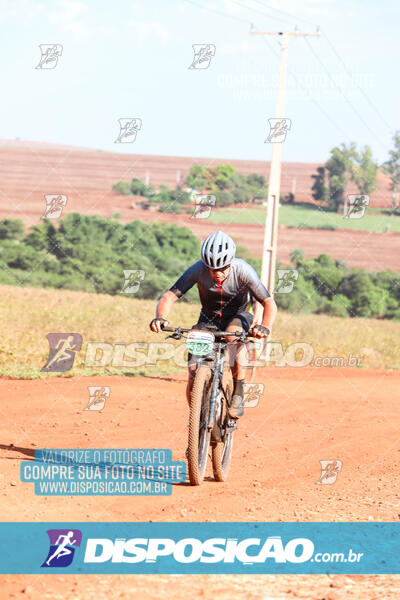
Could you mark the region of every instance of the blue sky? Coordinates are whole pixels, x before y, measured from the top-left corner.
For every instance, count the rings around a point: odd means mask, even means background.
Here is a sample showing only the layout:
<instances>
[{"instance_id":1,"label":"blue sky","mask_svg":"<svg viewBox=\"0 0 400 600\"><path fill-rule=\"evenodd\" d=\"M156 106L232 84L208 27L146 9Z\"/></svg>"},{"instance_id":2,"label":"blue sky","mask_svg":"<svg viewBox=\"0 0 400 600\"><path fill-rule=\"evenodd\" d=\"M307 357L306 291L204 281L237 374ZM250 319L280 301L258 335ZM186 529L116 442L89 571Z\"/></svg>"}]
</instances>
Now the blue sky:
<instances>
[{"instance_id":1,"label":"blue sky","mask_svg":"<svg viewBox=\"0 0 400 600\"><path fill-rule=\"evenodd\" d=\"M399 84L396 74L399 62L398 24L400 19L400 3L394 1L348 0L177 0L117 1L95 0L1 0L0 4L2 93L0 99L2 119L1 137L68 144L97 149L130 153L270 160L272 145L264 143L268 133L268 119L274 117L280 46L279 37L249 35L250 23L262 30L295 30L315 32L318 24L323 34L321 38L290 38L288 59L289 71L297 76L297 82L288 74L285 115L293 123L283 147L284 161L309 162L325 161L333 145L354 140L359 146L369 143L376 159L382 162L391 146L391 131L400 127L397 116ZM119 130L118 119L124 117L142 118L142 128L133 144L114 144ZM40 57L39 44L62 43L63 53L56 68L51 70L35 69ZM189 69L193 56L192 43L214 43L217 50L207 70ZM327 41L326 35L351 72L351 78ZM378 116L358 88L358 84L379 112Z\"/></svg>"}]
</instances>

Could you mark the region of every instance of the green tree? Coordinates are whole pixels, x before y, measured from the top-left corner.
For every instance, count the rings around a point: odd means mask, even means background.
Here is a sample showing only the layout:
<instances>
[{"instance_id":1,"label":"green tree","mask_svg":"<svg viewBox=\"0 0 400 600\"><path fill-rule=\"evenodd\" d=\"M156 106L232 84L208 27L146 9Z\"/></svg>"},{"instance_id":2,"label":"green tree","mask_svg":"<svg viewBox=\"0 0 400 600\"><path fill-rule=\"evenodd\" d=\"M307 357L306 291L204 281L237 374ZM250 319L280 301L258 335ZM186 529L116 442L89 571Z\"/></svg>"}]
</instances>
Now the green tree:
<instances>
[{"instance_id":1,"label":"green tree","mask_svg":"<svg viewBox=\"0 0 400 600\"><path fill-rule=\"evenodd\" d=\"M375 317L381 317L385 314L387 307L388 294L387 290L383 290L375 286L371 278L367 272L359 270L353 270L353 272L343 278L338 288L338 293L342 293L351 300L351 306L349 311L352 316L364 317L368 318Z\"/></svg>"},{"instance_id":2,"label":"green tree","mask_svg":"<svg viewBox=\"0 0 400 600\"><path fill-rule=\"evenodd\" d=\"M342 317L349 317L349 310L351 306L351 301L345 296L341 294L336 294L331 300L327 300L326 304L321 312L329 314L333 316Z\"/></svg>"},{"instance_id":3,"label":"green tree","mask_svg":"<svg viewBox=\"0 0 400 600\"><path fill-rule=\"evenodd\" d=\"M328 200L329 192L328 188L325 183L326 180L325 167L317 167L317 174L313 174L311 177L315 180L312 186L312 195L315 200L321 202L325 204Z\"/></svg>"},{"instance_id":4,"label":"green tree","mask_svg":"<svg viewBox=\"0 0 400 600\"><path fill-rule=\"evenodd\" d=\"M326 163L326 169L328 173L329 181L329 194L327 200L329 207L338 213L344 202L344 197L346 192L349 175L351 173L354 162L357 157L356 147L355 143L351 143L348 147L343 143L340 147L336 147L332 149L330 157Z\"/></svg>"},{"instance_id":5,"label":"green tree","mask_svg":"<svg viewBox=\"0 0 400 600\"><path fill-rule=\"evenodd\" d=\"M155 195L155 191L152 185L147 185L141 180L137 178L133 178L130 185L130 189L132 194L138 196L150 197Z\"/></svg>"},{"instance_id":6,"label":"green tree","mask_svg":"<svg viewBox=\"0 0 400 600\"><path fill-rule=\"evenodd\" d=\"M382 166L383 171L391 177L391 188L393 192L392 199L392 210L393 212L400 208L400 202L399 198L400 188L400 131L396 131L393 137L394 148L388 152L390 157Z\"/></svg>"},{"instance_id":7,"label":"green tree","mask_svg":"<svg viewBox=\"0 0 400 600\"><path fill-rule=\"evenodd\" d=\"M300 267L303 263L304 259L304 252L302 249L296 248L291 251L290 256L290 261L295 265L296 269Z\"/></svg>"},{"instance_id":8,"label":"green tree","mask_svg":"<svg viewBox=\"0 0 400 600\"><path fill-rule=\"evenodd\" d=\"M253 173L244 178L242 187L245 189L250 201L253 202L256 198L263 199L267 198L268 194L268 188L265 177L262 175L255 174Z\"/></svg>"},{"instance_id":9,"label":"green tree","mask_svg":"<svg viewBox=\"0 0 400 600\"><path fill-rule=\"evenodd\" d=\"M20 219L15 219L5 218L0 221L0 240L8 239L19 240L23 238L25 234L25 227L23 221Z\"/></svg>"},{"instance_id":10,"label":"green tree","mask_svg":"<svg viewBox=\"0 0 400 600\"><path fill-rule=\"evenodd\" d=\"M131 195L131 187L129 183L125 181L119 181L119 182L113 185L112 188L115 191L119 194L126 195Z\"/></svg>"},{"instance_id":11,"label":"green tree","mask_svg":"<svg viewBox=\"0 0 400 600\"><path fill-rule=\"evenodd\" d=\"M216 204L219 208L220 207L226 206L234 204L234 198L231 192L225 191L215 191L214 194L216 198Z\"/></svg>"},{"instance_id":12,"label":"green tree","mask_svg":"<svg viewBox=\"0 0 400 600\"><path fill-rule=\"evenodd\" d=\"M304 278L308 281L312 282L316 291L321 295L331 301L334 297L338 287L344 276L344 271L336 267L334 262L331 257L325 254L321 254L317 259L309 259L303 263L304 273Z\"/></svg>"},{"instance_id":13,"label":"green tree","mask_svg":"<svg viewBox=\"0 0 400 600\"><path fill-rule=\"evenodd\" d=\"M368 195L374 192L377 187L377 181L378 165L373 159L371 150L369 146L365 146L361 151L356 153L355 161L351 169L351 177L358 187L360 194L364 194Z\"/></svg>"},{"instance_id":14,"label":"green tree","mask_svg":"<svg viewBox=\"0 0 400 600\"><path fill-rule=\"evenodd\" d=\"M274 298L279 308L295 314L305 314L318 312L322 305L324 300L316 291L311 281L307 281L303 276L301 272L299 272L299 276L292 291L289 293L274 294Z\"/></svg>"},{"instance_id":15,"label":"green tree","mask_svg":"<svg viewBox=\"0 0 400 600\"><path fill-rule=\"evenodd\" d=\"M207 185L210 180L210 176L207 168L203 166L199 165L193 165L190 169L189 174L186 180L186 183L189 187L200 190L207 189Z\"/></svg>"},{"instance_id":16,"label":"green tree","mask_svg":"<svg viewBox=\"0 0 400 600\"><path fill-rule=\"evenodd\" d=\"M191 203L191 199L190 194L186 192L178 189L174 190L171 190L169 194L171 202L175 202L179 204L186 204L186 205Z\"/></svg>"},{"instance_id":17,"label":"green tree","mask_svg":"<svg viewBox=\"0 0 400 600\"><path fill-rule=\"evenodd\" d=\"M231 192L235 204L246 204L248 203L250 199L250 195L248 191L246 188L242 188L238 187L239 188L234 188Z\"/></svg>"},{"instance_id":18,"label":"green tree","mask_svg":"<svg viewBox=\"0 0 400 600\"><path fill-rule=\"evenodd\" d=\"M266 178L262 175L257 174L253 173L254 174L249 174L246 178L246 183L251 186L253 186L256 188L263 188L267 186Z\"/></svg>"},{"instance_id":19,"label":"green tree","mask_svg":"<svg viewBox=\"0 0 400 600\"><path fill-rule=\"evenodd\" d=\"M235 169L232 165L228 164L221 164L216 166L214 177L214 183L217 188L221 190L231 189L233 183L232 179L236 173Z\"/></svg>"},{"instance_id":20,"label":"green tree","mask_svg":"<svg viewBox=\"0 0 400 600\"><path fill-rule=\"evenodd\" d=\"M171 191L166 185L162 184L159 189L159 191L155 198L157 202L166 203L172 202L171 201Z\"/></svg>"}]
</instances>

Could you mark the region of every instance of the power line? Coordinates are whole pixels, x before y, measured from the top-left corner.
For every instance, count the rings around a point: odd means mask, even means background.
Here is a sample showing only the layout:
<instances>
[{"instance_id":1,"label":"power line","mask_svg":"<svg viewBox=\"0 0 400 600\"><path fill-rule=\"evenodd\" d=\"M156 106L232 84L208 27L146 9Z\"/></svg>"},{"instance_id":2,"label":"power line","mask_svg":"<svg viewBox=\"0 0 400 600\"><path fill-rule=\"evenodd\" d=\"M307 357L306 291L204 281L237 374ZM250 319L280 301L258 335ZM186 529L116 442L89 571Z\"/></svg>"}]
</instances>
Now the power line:
<instances>
[{"instance_id":1,"label":"power line","mask_svg":"<svg viewBox=\"0 0 400 600\"><path fill-rule=\"evenodd\" d=\"M225 12L220 11L216 9L205 6L198 3L193 0L183 0L193 5L204 10L207 10L216 14L218 14L225 17L231 18L238 21L243 22L249 25L249 21L245 19L238 17L235 15L231 15Z\"/></svg>"},{"instance_id":2,"label":"power line","mask_svg":"<svg viewBox=\"0 0 400 600\"><path fill-rule=\"evenodd\" d=\"M297 21L302 21L307 24L316 27L316 24L302 17L299 17L287 12L280 9L275 8L265 4L259 0L252 0L256 3L261 6L262 6L267 9L270 10L286 15L292 19L296 20ZM266 14L268 13L263 13Z\"/></svg>"},{"instance_id":3,"label":"power line","mask_svg":"<svg viewBox=\"0 0 400 600\"><path fill-rule=\"evenodd\" d=\"M366 100L385 125L389 130L391 132L393 132L393 127L390 126L377 108L368 96L364 91L360 85L356 82L358 88ZM351 72L348 68L346 64L339 54L335 48L333 44L329 39L325 32L322 32L324 37L328 43L334 53L343 66L348 75L353 79L353 76Z\"/></svg>"},{"instance_id":4,"label":"power line","mask_svg":"<svg viewBox=\"0 0 400 600\"><path fill-rule=\"evenodd\" d=\"M378 116L385 125L390 132L393 132L393 127L389 124L375 105L359 84L355 81L356 86L370 106ZM345 62L336 49L334 45L330 40L325 32L323 32L323 36L324 36L331 49L335 55L342 65L349 77L353 80L353 74L347 66ZM264 7L269 10L272 10L281 14L286 15L292 19L299 20L311 25L311 22L305 19L291 14L281 10L264 4L264 3L259 0L252 0L257 4ZM257 11L262 13L266 15L268 14L263 11ZM251 10L255 10L250 7L248 8ZM382 142L378 138L378 141Z\"/></svg>"},{"instance_id":5,"label":"power line","mask_svg":"<svg viewBox=\"0 0 400 600\"><path fill-rule=\"evenodd\" d=\"M260 14L266 17L286 23L287 19L286 21L280 17L276 17L269 15L263 11L260 10L254 7L246 6L247 5L241 3L236 0L231 0L229 1L248 10L251 10Z\"/></svg>"},{"instance_id":6,"label":"power line","mask_svg":"<svg viewBox=\"0 0 400 600\"><path fill-rule=\"evenodd\" d=\"M288 70L289 74L293 77L296 82L304 91L325 117L336 129L350 141L348 134L342 129L322 107L319 103L300 82L294 73L289 68ZM211 12L218 15L236 20L249 25L249 20L215 9L205 5L200 4L194 0L183 0L198 8ZM273 54L277 57L278 55L267 40L263 37L264 41L270 49ZM289 14L277 9L273 9L285 14ZM254 8L246 7L250 10L254 10ZM234 3L239 4L237 0ZM265 16L269 16L265 12Z\"/></svg>"},{"instance_id":7,"label":"power line","mask_svg":"<svg viewBox=\"0 0 400 600\"><path fill-rule=\"evenodd\" d=\"M313 97L310 93L305 86L302 85L294 73L289 69L288 70L289 73L300 87L305 91L308 96L318 108L323 115L327 118L336 129L350 141L351 141L348 135L332 118ZM279 56L278 55L269 43L266 38L263 38L264 41L275 56Z\"/></svg>"},{"instance_id":8,"label":"power line","mask_svg":"<svg viewBox=\"0 0 400 600\"><path fill-rule=\"evenodd\" d=\"M339 91L345 100L347 104L351 107L353 111L364 125L369 131L378 141L382 146L386 148L385 144L380 140L379 136L372 130L347 97L343 91L333 78L318 55L313 48L309 43L306 38L305 41L309 48L312 53L327 74L329 78L333 83Z\"/></svg>"}]
</instances>

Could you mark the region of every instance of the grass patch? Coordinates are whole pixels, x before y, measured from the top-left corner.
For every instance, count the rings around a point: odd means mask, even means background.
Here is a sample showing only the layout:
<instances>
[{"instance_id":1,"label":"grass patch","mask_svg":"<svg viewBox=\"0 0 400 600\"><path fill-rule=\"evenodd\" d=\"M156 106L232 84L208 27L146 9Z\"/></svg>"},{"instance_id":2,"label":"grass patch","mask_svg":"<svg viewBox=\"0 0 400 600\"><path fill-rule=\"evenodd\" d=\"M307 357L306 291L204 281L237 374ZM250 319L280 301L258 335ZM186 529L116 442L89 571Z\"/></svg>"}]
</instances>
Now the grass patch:
<instances>
[{"instance_id":1,"label":"grass patch","mask_svg":"<svg viewBox=\"0 0 400 600\"><path fill-rule=\"evenodd\" d=\"M281 205L279 211L279 224L291 227L300 227L306 229L335 229L339 228L355 230L362 230L380 233L389 232L400 232L400 215L391 215L375 209L368 209L362 219L349 219L340 214L327 211L312 204L299 204L297 205ZM266 207L256 207L254 208L230 208L212 211L207 220L217 223L261 224L265 224Z\"/></svg>"},{"instance_id":2,"label":"grass patch","mask_svg":"<svg viewBox=\"0 0 400 600\"><path fill-rule=\"evenodd\" d=\"M131 299L122 297L71 291L0 286L0 307L2 320L1 359L0 376L27 379L58 376L69 377L79 375L170 375L185 370L170 360L161 360L154 364L141 364L134 368L106 366L102 367L85 367L84 361L88 342L104 342L110 344L140 342L164 342L166 335L151 333L148 324L154 315L156 301ZM295 342L306 342L312 344L316 356L362 356L362 366L374 368L400 368L400 323L371 319L345 319L321 315L296 315L280 312L274 325L273 339L281 341L283 348ZM48 357L48 345L46 334L51 332L80 333L83 339L82 348L76 355L73 369L63 374L49 374L40 372ZM201 306L178 302L173 308L170 318L170 324L191 327L197 320ZM183 343L168 339L174 346Z\"/></svg>"}]
</instances>

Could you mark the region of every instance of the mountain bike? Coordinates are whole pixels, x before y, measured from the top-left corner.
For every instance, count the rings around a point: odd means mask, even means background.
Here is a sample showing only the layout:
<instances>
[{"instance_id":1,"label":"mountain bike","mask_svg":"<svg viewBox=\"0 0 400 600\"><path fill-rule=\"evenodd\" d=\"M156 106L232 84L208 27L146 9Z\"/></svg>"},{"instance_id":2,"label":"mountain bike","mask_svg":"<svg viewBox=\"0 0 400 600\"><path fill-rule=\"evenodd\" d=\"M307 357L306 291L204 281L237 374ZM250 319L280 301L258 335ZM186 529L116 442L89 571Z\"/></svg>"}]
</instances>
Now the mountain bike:
<instances>
[{"instance_id":1,"label":"mountain bike","mask_svg":"<svg viewBox=\"0 0 400 600\"><path fill-rule=\"evenodd\" d=\"M245 341L251 336L243 331L232 332L224 331L218 331L216 327L211 325L206 330L186 329L179 327L164 326L161 330L173 333L166 338L181 339L186 337L186 344L189 350L196 360L195 372L190 404L189 428L187 458L188 462L189 480L192 485L200 485L203 481L207 464L209 447L212 449L212 464L214 477L216 481L222 482L227 480L231 461L233 445L233 436L237 426L237 419L229 417L228 413L233 391L233 382L230 367L224 369L226 348L232 344ZM227 336L235 337L234 341L226 342L223 338Z\"/></svg>"}]
</instances>

